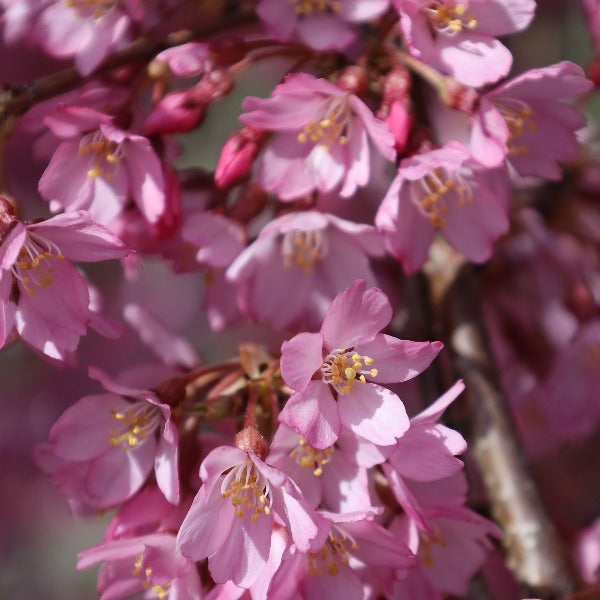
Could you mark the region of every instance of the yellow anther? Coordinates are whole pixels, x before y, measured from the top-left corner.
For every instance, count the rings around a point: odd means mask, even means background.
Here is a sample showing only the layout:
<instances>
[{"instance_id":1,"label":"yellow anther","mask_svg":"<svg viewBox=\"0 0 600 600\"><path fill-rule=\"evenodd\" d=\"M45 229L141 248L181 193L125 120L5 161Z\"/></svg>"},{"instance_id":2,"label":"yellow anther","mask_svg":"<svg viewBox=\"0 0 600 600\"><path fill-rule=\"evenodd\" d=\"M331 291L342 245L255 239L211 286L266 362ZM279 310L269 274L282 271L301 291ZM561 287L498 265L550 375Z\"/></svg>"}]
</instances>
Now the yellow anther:
<instances>
[{"instance_id":1,"label":"yellow anther","mask_svg":"<svg viewBox=\"0 0 600 600\"><path fill-rule=\"evenodd\" d=\"M370 374L372 377L376 377L378 374L378 369L374 368L370 370Z\"/></svg>"},{"instance_id":2,"label":"yellow anther","mask_svg":"<svg viewBox=\"0 0 600 600\"><path fill-rule=\"evenodd\" d=\"M455 6L454 11L457 15L462 16L466 11L466 5L460 3Z\"/></svg>"},{"instance_id":3,"label":"yellow anther","mask_svg":"<svg viewBox=\"0 0 600 600\"><path fill-rule=\"evenodd\" d=\"M364 359L365 364L369 366L373 364L374 361L373 358L366 356L362 358Z\"/></svg>"},{"instance_id":4,"label":"yellow anther","mask_svg":"<svg viewBox=\"0 0 600 600\"><path fill-rule=\"evenodd\" d=\"M364 375L361 374L359 377L359 381L364 384L365 382L366 384L366 379Z\"/></svg>"},{"instance_id":5,"label":"yellow anther","mask_svg":"<svg viewBox=\"0 0 600 600\"><path fill-rule=\"evenodd\" d=\"M353 368L347 367L344 371L347 380L352 380L356 378L356 372Z\"/></svg>"},{"instance_id":6,"label":"yellow anther","mask_svg":"<svg viewBox=\"0 0 600 600\"><path fill-rule=\"evenodd\" d=\"M238 509L236 512L236 515L240 518L244 516L244 511L242 509Z\"/></svg>"},{"instance_id":7,"label":"yellow anther","mask_svg":"<svg viewBox=\"0 0 600 600\"><path fill-rule=\"evenodd\" d=\"M95 167L93 168L88 170L87 175L92 178L102 176L104 170L100 167Z\"/></svg>"}]
</instances>

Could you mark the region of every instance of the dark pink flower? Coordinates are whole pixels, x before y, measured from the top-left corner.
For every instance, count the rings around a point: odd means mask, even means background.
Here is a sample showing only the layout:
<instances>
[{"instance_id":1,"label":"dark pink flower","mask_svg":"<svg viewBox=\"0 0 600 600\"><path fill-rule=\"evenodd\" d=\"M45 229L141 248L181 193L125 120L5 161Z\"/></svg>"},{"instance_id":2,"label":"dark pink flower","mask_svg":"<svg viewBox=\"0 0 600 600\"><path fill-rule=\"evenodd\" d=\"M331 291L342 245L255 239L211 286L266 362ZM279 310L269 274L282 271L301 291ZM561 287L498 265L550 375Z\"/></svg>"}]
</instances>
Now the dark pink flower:
<instances>
[{"instance_id":1,"label":"dark pink flower","mask_svg":"<svg viewBox=\"0 0 600 600\"><path fill-rule=\"evenodd\" d=\"M271 98L265 99L247 97L242 106L249 111L239 118L246 124L274 133L258 159L257 177L263 187L274 192L284 201L297 199L314 191L326 192L338 189L343 198L353 195L357 188L367 184L370 176L370 141L385 158L392 161L395 156L393 135L384 123L375 118L372 112L358 97L343 90L329 82L306 73L287 75L285 82L276 87Z\"/></svg>"},{"instance_id":2,"label":"dark pink flower","mask_svg":"<svg viewBox=\"0 0 600 600\"><path fill-rule=\"evenodd\" d=\"M477 111L474 116L471 140L471 150L474 157L480 162L489 166L499 165L505 158L521 176L535 176L553 180L561 178L561 170L557 162L574 160L580 147L574 133L587 122L578 109L565 102L593 89L593 83L586 79L581 67L566 61L548 67L530 70L483 94L480 99Z\"/></svg>"},{"instance_id":3,"label":"dark pink flower","mask_svg":"<svg viewBox=\"0 0 600 600\"><path fill-rule=\"evenodd\" d=\"M426 63L468 85L477 87L494 82L507 75L512 64L512 56L509 50L495 38L519 31L527 27L533 17L536 5L534 0L393 0L401 16L401 27L411 53Z\"/></svg>"},{"instance_id":4,"label":"dark pink flower","mask_svg":"<svg viewBox=\"0 0 600 600\"><path fill-rule=\"evenodd\" d=\"M382 14L388 8L389 0L322 0L317 2L302 0L260 0L256 9L259 16L267 26L270 32L277 38L283 40L298 39L307 45L317 50L342 50L357 38L354 25L374 19Z\"/></svg>"},{"instance_id":5,"label":"dark pink flower","mask_svg":"<svg viewBox=\"0 0 600 600\"><path fill-rule=\"evenodd\" d=\"M509 190L507 173L502 169L493 171L484 167L472 159L467 149L460 142L452 141L446 143L443 147L409 157L401 162L398 173L379 208L376 218L376 225L384 234L389 251L402 262L407 273L415 273L426 262L431 244L437 231L473 262L483 262L489 258L495 241L508 230Z\"/></svg>"},{"instance_id":6,"label":"dark pink flower","mask_svg":"<svg viewBox=\"0 0 600 600\"><path fill-rule=\"evenodd\" d=\"M87 325L101 328L102 324L92 309L89 284L70 261L92 262L124 257L128 251L115 236L92 220L83 210L67 214L62 214L41 222L25 223L14 221L4 236L0 235L0 347L6 344L14 327L22 339L34 348L54 359L65 360L77 347L81 336L85 335Z\"/></svg>"},{"instance_id":7,"label":"dark pink flower","mask_svg":"<svg viewBox=\"0 0 600 600\"><path fill-rule=\"evenodd\" d=\"M317 535L321 521L315 512L310 508L293 482L278 470L268 465L254 454L234 447L223 446L212 451L202 463L201 472L203 483L179 531L177 543L182 554L191 560L197 561L208 557L208 566L214 580L219 584L231 580L237 587L248 588L258 579L267 564L275 519L284 524L295 545L304 553L309 549L311 540Z\"/></svg>"},{"instance_id":8,"label":"dark pink flower","mask_svg":"<svg viewBox=\"0 0 600 600\"><path fill-rule=\"evenodd\" d=\"M379 333L392 319L392 310L386 295L377 288L367 290L365 281L357 280L335 298L326 314L319 333L301 333L282 344L281 371L285 382L295 392L288 401L280 415L280 420L296 430L311 446L321 449L330 447L338 438L342 428L350 430L355 434L378 445L391 445L407 431L409 423L403 403L398 396L386 388L371 382L386 383L405 381L415 376L428 366L442 348L442 343L412 342Z\"/></svg>"}]
</instances>

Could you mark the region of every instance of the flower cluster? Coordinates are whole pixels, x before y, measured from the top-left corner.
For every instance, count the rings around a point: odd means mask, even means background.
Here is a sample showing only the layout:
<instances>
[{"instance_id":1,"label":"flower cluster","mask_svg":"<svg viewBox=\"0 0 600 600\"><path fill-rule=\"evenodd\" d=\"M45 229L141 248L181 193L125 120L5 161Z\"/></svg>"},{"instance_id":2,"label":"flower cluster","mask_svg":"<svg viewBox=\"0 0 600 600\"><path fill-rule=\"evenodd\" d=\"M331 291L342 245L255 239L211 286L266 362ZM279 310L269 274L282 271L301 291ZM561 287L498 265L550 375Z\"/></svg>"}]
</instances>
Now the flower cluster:
<instances>
[{"instance_id":1,"label":"flower cluster","mask_svg":"<svg viewBox=\"0 0 600 600\"><path fill-rule=\"evenodd\" d=\"M514 555L544 553L539 534L549 520L540 504L531 540L501 550L499 540L519 529L506 512L538 501L531 481L520 481L500 460L490 466L482 458L504 406L482 413L505 393L530 457L543 466L568 443L595 452L600 411L595 393L600 363L600 227L597 131L586 123L584 100L593 93L598 74L566 61L509 75L514 55L500 38L527 30L536 10L535 0L259 0L255 3L203 2L193 8L177 0L0 0L2 45L23 64L23 73L13 76L9 59L0 66L3 79L37 78L32 85L8 84L0 99L0 347L3 355L63 369L47 394L60 396L46 442L36 444L34 459L79 517L110 511L113 517L102 543L79 554L78 569L101 563L97 593L108 598L303 600L441 599L464 596L478 571L492 596L508 598L519 585L560 594L570 591L523 574ZM551 507L572 540L585 582L598 581L598 524L584 531L595 511L568 511L560 498ZM598 42L598 5L585 1L592 39ZM478 279L479 287L460 286L463 271ZM477 451L465 463L461 458L473 439ZM597 493L583 488L580 496L600 501ZM546 554L536 561L561 570ZM505 476L515 500L499 488Z\"/></svg>"}]
</instances>

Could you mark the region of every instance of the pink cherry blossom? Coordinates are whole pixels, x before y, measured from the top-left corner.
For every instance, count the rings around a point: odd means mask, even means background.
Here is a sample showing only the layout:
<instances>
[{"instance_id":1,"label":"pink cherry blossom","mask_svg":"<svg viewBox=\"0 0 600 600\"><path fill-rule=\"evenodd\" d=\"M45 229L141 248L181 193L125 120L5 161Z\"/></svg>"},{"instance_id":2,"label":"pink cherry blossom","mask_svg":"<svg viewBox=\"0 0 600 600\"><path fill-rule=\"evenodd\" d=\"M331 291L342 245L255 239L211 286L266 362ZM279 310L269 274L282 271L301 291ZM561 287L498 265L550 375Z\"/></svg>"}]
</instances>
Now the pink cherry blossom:
<instances>
[{"instance_id":1,"label":"pink cherry blossom","mask_svg":"<svg viewBox=\"0 0 600 600\"><path fill-rule=\"evenodd\" d=\"M296 39L317 50L342 50L357 38L354 25L377 18L387 9L390 0L328 0L317 2L310 0L260 0L257 7L257 13L272 34L277 38L285 41Z\"/></svg>"},{"instance_id":2,"label":"pink cherry blossom","mask_svg":"<svg viewBox=\"0 0 600 600\"><path fill-rule=\"evenodd\" d=\"M95 110L76 106L62 106L45 122L55 135L65 140L59 145L39 182L39 193L49 201L52 210L67 210L86 209L101 223L108 224L122 211L129 200L133 199L140 211L150 223L157 223L166 209L165 180L160 162L147 138L120 129L113 125L110 117Z\"/></svg>"},{"instance_id":3,"label":"pink cherry blossom","mask_svg":"<svg viewBox=\"0 0 600 600\"><path fill-rule=\"evenodd\" d=\"M565 61L548 67L530 70L483 94L480 99L477 111L473 117L473 125L471 139L471 151L477 160L489 166L499 165L505 158L521 176L535 176L553 180L561 178L561 170L557 162L572 160L576 157L579 147L574 133L585 124L585 119L577 108L565 103L593 89L593 84L585 78L582 69L573 63Z\"/></svg>"},{"instance_id":4,"label":"pink cherry blossom","mask_svg":"<svg viewBox=\"0 0 600 600\"><path fill-rule=\"evenodd\" d=\"M272 139L268 140L257 164L257 177L262 186L275 193L284 201L294 200L315 191L326 192L339 188L339 192L344 198L353 195L357 188L367 184L370 176L370 140L380 154L389 160L394 160L394 137L385 124L374 117L370 109L357 97L324 80L305 73L287 75L285 82L276 87L271 98L265 99L247 97L242 106L249 111L239 118L246 124L274 133Z\"/></svg>"},{"instance_id":5,"label":"pink cherry blossom","mask_svg":"<svg viewBox=\"0 0 600 600\"><path fill-rule=\"evenodd\" d=\"M69 260L91 262L124 257L128 251L116 237L82 211L59 215L44 221L29 223L22 223L10 218L6 229L0 233L0 348L7 343L14 328L25 342L52 359L64 360L77 349L80 337L86 335L86 326L98 327L101 332L103 323L94 312L88 283Z\"/></svg>"},{"instance_id":6,"label":"pink cherry blossom","mask_svg":"<svg viewBox=\"0 0 600 600\"><path fill-rule=\"evenodd\" d=\"M281 371L284 381L294 391L280 415L280 420L296 430L313 448L324 449L330 447L338 438L343 427L373 443L384 446L394 444L408 429L409 423L403 403L397 395L381 385L371 382L375 380L382 384L409 380L427 367L443 347L439 342L412 342L379 333L392 319L392 310L386 295L377 288L366 289L365 280L357 280L335 298L326 314L319 333L301 333L282 344Z\"/></svg>"},{"instance_id":7,"label":"pink cherry blossom","mask_svg":"<svg viewBox=\"0 0 600 600\"><path fill-rule=\"evenodd\" d=\"M489 258L495 241L509 229L509 190L507 174L503 169L492 171L483 167L471 158L466 148L460 142L452 141L446 143L443 147L409 157L401 162L398 173L379 208L376 218L377 227L384 233L388 250L402 262L407 273L415 273L426 262L430 246L437 231L473 262L482 262Z\"/></svg>"},{"instance_id":8,"label":"pink cherry blossom","mask_svg":"<svg viewBox=\"0 0 600 600\"><path fill-rule=\"evenodd\" d=\"M131 0L124 2L109 0L102 2L75 1L68 3L58 0L49 0L34 25L33 35L38 43L50 54L58 58L75 57L75 64L81 75L88 75L113 51L123 45L127 40L127 35L132 21L138 21L143 18L144 8L141 0Z\"/></svg>"},{"instance_id":9,"label":"pink cherry blossom","mask_svg":"<svg viewBox=\"0 0 600 600\"><path fill-rule=\"evenodd\" d=\"M178 431L171 419L171 409L151 391L126 387L112 380L97 369L90 369L90 375L101 381L108 393L86 396L73 405L59 418L50 431L51 450L56 458L72 465L72 476L82 481L82 488L85 493L84 500L100 508L112 506L132 497L143 484L153 469L159 487L169 502L175 504L179 503L179 490L177 457Z\"/></svg>"},{"instance_id":10,"label":"pink cherry blossom","mask_svg":"<svg viewBox=\"0 0 600 600\"><path fill-rule=\"evenodd\" d=\"M477 87L494 82L507 75L512 64L512 56L509 50L495 38L519 31L527 27L534 15L535 0L440 0L432 2L428 0L393 0L401 16L401 27L411 53L426 63L468 85Z\"/></svg>"},{"instance_id":11,"label":"pink cherry blossom","mask_svg":"<svg viewBox=\"0 0 600 600\"><path fill-rule=\"evenodd\" d=\"M272 597L282 600L291 600L298 597L304 600L337 600L341 598L349 600L360 600L365 597L363 575L367 571L376 568L399 569L412 568L416 563L414 555L400 539L375 522L372 518L378 511L370 510L343 514L320 513L328 526L323 528L308 553L298 552L296 548L291 547L272 583L271 590ZM384 589L380 579L380 587Z\"/></svg>"},{"instance_id":12,"label":"pink cherry blossom","mask_svg":"<svg viewBox=\"0 0 600 600\"><path fill-rule=\"evenodd\" d=\"M321 521L302 496L295 484L280 471L268 465L252 452L246 452L238 448L223 446L212 451L203 462L201 468L202 485L179 531L177 543L182 554L191 560L197 561L208 557L208 566L214 580L219 584L231 580L237 587L248 588L254 584L267 564L275 518L285 526L295 545L304 553L309 549L311 540L317 535Z\"/></svg>"},{"instance_id":13,"label":"pink cherry blossom","mask_svg":"<svg viewBox=\"0 0 600 600\"><path fill-rule=\"evenodd\" d=\"M236 258L227 271L226 278L237 286L240 309L253 320L269 323L272 327L285 328L300 324L306 324L312 328L317 328L335 296L357 278L364 278L371 286L376 282L368 257L383 255L383 239L372 226L355 223L338 218L331 214L308 211L288 214L273 220L262 230L257 239ZM276 283L267 285L267 281Z\"/></svg>"},{"instance_id":14,"label":"pink cherry blossom","mask_svg":"<svg viewBox=\"0 0 600 600\"><path fill-rule=\"evenodd\" d=\"M127 598L144 591L144 597L162 600L190 600L202 598L201 582L195 564L182 556L177 550L175 536L167 533L156 533L137 537L108 541L82 552L78 556L77 569L84 569L99 563L104 563L99 571L97 590L102 600L118 600Z\"/></svg>"}]
</instances>

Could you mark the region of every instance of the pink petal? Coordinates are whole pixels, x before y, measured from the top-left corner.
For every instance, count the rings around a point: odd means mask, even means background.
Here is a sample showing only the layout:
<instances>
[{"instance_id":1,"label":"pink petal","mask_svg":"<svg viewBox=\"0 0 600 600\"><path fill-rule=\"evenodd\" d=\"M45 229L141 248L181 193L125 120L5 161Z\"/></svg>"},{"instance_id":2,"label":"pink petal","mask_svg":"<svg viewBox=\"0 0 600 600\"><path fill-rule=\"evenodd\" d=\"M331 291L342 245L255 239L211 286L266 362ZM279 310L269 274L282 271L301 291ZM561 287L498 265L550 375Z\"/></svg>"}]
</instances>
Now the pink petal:
<instances>
[{"instance_id":1,"label":"pink petal","mask_svg":"<svg viewBox=\"0 0 600 600\"><path fill-rule=\"evenodd\" d=\"M369 383L363 384L356 382L351 392L347 394L339 396L338 401L340 419L343 426L369 441L384 446L396 443L396 438L401 437L409 427L409 420L402 402L398 396L389 390L380 386Z\"/></svg>"},{"instance_id":2,"label":"pink petal","mask_svg":"<svg viewBox=\"0 0 600 600\"><path fill-rule=\"evenodd\" d=\"M329 386L320 381L311 381L307 387L301 392L296 393L290 397L280 415L280 421L291 427L304 437L309 444L316 448L324 449L333 445L339 435L340 427L340 421L337 404L332 395Z\"/></svg>"},{"instance_id":3,"label":"pink petal","mask_svg":"<svg viewBox=\"0 0 600 600\"><path fill-rule=\"evenodd\" d=\"M385 294L379 288L372 288L365 291L366 285L365 280L357 280L335 298L326 315L321 328L327 349L348 349L370 340L392 320L392 308Z\"/></svg>"},{"instance_id":4,"label":"pink petal","mask_svg":"<svg viewBox=\"0 0 600 600\"><path fill-rule=\"evenodd\" d=\"M378 372L374 379L377 384L407 381L416 376L428 367L444 346L441 342L415 342L407 340L403 340L384 334L377 334L371 341L355 347L356 353L373 358L373 366Z\"/></svg>"},{"instance_id":5,"label":"pink petal","mask_svg":"<svg viewBox=\"0 0 600 600\"><path fill-rule=\"evenodd\" d=\"M321 334L301 333L290 340L283 342L281 350L281 359L280 363L282 376L286 384L294 391L299 392L305 390L316 371L319 369L323 361L323 337Z\"/></svg>"},{"instance_id":6,"label":"pink petal","mask_svg":"<svg viewBox=\"0 0 600 600\"><path fill-rule=\"evenodd\" d=\"M173 504L178 505L180 497L178 467L178 451L177 440L173 443L167 442L163 435L159 440L156 452L154 468L157 484L163 493L166 499Z\"/></svg>"}]
</instances>

